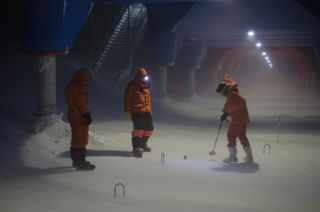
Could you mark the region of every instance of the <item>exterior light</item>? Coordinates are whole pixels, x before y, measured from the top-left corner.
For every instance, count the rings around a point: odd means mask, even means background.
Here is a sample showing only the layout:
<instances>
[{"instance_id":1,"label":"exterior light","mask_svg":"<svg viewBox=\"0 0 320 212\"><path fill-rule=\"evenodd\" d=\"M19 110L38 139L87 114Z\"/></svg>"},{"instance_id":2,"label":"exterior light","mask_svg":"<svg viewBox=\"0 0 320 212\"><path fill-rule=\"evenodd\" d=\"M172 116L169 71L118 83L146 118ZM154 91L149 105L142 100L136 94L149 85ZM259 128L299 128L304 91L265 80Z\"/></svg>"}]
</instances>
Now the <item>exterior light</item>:
<instances>
[{"instance_id":1,"label":"exterior light","mask_svg":"<svg viewBox=\"0 0 320 212\"><path fill-rule=\"evenodd\" d=\"M262 45L261 42L257 42L256 45L257 48L261 48Z\"/></svg>"},{"instance_id":2,"label":"exterior light","mask_svg":"<svg viewBox=\"0 0 320 212\"><path fill-rule=\"evenodd\" d=\"M253 37L255 34L255 32L251 30L247 32L247 34L249 37Z\"/></svg>"},{"instance_id":3,"label":"exterior light","mask_svg":"<svg viewBox=\"0 0 320 212\"><path fill-rule=\"evenodd\" d=\"M265 56L266 56L267 53L266 52L262 52L262 55Z\"/></svg>"}]
</instances>

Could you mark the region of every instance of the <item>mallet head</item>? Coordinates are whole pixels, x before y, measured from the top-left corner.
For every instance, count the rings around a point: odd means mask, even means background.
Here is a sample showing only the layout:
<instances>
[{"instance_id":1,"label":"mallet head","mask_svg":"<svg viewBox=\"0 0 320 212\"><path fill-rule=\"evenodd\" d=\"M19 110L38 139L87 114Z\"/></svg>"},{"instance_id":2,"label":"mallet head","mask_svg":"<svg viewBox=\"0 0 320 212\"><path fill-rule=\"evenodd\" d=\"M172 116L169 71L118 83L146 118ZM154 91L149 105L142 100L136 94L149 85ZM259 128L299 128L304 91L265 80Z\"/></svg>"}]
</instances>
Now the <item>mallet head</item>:
<instances>
[{"instance_id":1,"label":"mallet head","mask_svg":"<svg viewBox=\"0 0 320 212\"><path fill-rule=\"evenodd\" d=\"M209 155L215 155L217 153L213 150L209 152Z\"/></svg>"}]
</instances>

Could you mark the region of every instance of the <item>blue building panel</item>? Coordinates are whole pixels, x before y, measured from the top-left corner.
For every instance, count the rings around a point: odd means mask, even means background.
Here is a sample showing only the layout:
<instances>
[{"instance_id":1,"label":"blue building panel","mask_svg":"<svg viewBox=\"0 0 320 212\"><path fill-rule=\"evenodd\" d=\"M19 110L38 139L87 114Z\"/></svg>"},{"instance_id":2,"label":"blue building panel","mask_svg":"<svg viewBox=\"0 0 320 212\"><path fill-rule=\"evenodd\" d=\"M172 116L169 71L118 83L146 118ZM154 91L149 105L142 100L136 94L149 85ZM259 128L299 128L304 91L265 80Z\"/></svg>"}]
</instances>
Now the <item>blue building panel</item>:
<instances>
[{"instance_id":1,"label":"blue building panel","mask_svg":"<svg viewBox=\"0 0 320 212\"><path fill-rule=\"evenodd\" d=\"M182 52L183 58L183 64L184 68L189 69L199 69L201 66L204 59L205 58L208 46L204 44L201 44L196 42L192 42L191 44L190 40L183 49L184 49L184 52Z\"/></svg>"},{"instance_id":2,"label":"blue building panel","mask_svg":"<svg viewBox=\"0 0 320 212\"><path fill-rule=\"evenodd\" d=\"M109 4L119 4L136 3L145 3L149 4L156 3L163 3L180 2L195 2L199 0L129 0L131 1L125 0L96 0L99 1Z\"/></svg>"},{"instance_id":3,"label":"blue building panel","mask_svg":"<svg viewBox=\"0 0 320 212\"><path fill-rule=\"evenodd\" d=\"M151 37L154 42L152 42L152 62L157 65L174 65L176 58L177 54L181 47L181 38L178 34L174 32L174 29L179 22L192 7L194 4L194 2L182 2L180 3L164 3L160 5L151 5L153 4L146 5L148 12L149 29Z\"/></svg>"},{"instance_id":4,"label":"blue building panel","mask_svg":"<svg viewBox=\"0 0 320 212\"><path fill-rule=\"evenodd\" d=\"M67 53L74 44L83 26L92 6L92 1L90 0L24 0L24 28L23 47L26 52L54 52Z\"/></svg>"},{"instance_id":5,"label":"blue building panel","mask_svg":"<svg viewBox=\"0 0 320 212\"><path fill-rule=\"evenodd\" d=\"M175 64L176 56L176 52L175 47L176 49L175 43L176 45L175 38L175 33L169 32L165 32L157 36L153 36L152 50L151 56L152 63L156 65L173 65Z\"/></svg>"}]
</instances>

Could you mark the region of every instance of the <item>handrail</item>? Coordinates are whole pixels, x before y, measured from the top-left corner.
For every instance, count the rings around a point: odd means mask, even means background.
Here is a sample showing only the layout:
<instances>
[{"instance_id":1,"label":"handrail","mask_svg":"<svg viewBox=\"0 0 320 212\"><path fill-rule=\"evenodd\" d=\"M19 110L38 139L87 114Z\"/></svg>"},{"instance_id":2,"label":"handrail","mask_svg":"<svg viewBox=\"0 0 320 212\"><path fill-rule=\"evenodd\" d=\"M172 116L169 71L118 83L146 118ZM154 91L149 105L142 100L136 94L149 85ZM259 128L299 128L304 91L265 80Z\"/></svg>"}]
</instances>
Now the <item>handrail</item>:
<instances>
[{"instance_id":1,"label":"handrail","mask_svg":"<svg viewBox=\"0 0 320 212\"><path fill-rule=\"evenodd\" d=\"M147 17L146 8L141 4L137 4L130 5L126 4L128 5L123 6L121 12L118 17L109 33L107 37L108 41L105 43L103 51L102 51L92 69L94 75L99 69L104 62L112 46L110 42L110 38L112 38L113 34L116 29L120 27L120 21L125 21L124 23L128 25L127 31L128 35L126 36L128 41L123 44L127 46L125 57L120 57L116 64L115 64L117 69L120 73L117 73L113 79L117 82L130 74L131 68L132 63L134 59L134 54L138 46L139 41L141 40L142 36L146 29ZM131 16L131 11L133 8L138 8L135 12L135 16Z\"/></svg>"}]
</instances>

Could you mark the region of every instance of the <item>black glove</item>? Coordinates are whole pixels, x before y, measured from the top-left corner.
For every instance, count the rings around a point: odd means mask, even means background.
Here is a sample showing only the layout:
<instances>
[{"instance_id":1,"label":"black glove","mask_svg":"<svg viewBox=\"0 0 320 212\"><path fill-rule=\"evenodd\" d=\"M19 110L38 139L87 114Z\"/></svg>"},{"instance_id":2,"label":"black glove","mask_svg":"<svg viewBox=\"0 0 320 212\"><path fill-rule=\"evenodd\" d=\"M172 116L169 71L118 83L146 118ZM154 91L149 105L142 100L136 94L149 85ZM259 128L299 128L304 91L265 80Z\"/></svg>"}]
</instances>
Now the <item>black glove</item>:
<instances>
[{"instance_id":1,"label":"black glove","mask_svg":"<svg viewBox=\"0 0 320 212\"><path fill-rule=\"evenodd\" d=\"M227 119L228 113L224 112L221 116L221 121L226 121Z\"/></svg>"},{"instance_id":2,"label":"black glove","mask_svg":"<svg viewBox=\"0 0 320 212\"><path fill-rule=\"evenodd\" d=\"M91 113L89 112L83 115L83 116L88 126L92 123L92 120Z\"/></svg>"}]
</instances>

